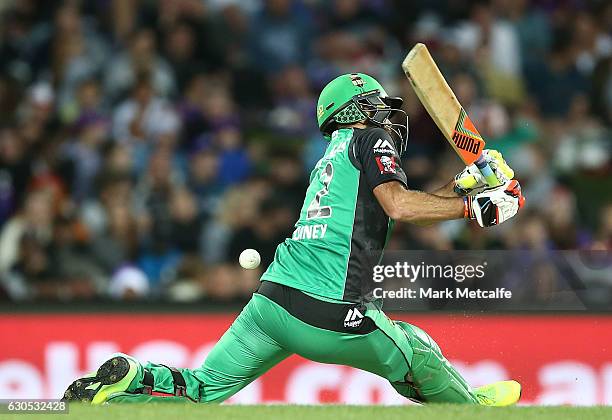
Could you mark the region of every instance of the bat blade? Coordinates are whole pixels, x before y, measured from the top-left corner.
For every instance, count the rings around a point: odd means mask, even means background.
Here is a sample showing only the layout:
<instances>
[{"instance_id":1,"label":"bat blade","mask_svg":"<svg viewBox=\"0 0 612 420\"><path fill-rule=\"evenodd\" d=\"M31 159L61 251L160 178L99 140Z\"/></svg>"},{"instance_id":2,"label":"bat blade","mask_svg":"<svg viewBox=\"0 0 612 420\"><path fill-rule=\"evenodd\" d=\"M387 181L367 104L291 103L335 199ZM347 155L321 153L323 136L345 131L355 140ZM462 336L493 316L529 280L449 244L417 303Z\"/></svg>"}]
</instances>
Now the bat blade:
<instances>
[{"instance_id":1,"label":"bat blade","mask_svg":"<svg viewBox=\"0 0 612 420\"><path fill-rule=\"evenodd\" d=\"M485 142L461 105L440 71L424 43L417 43L402 62L402 68L410 82L416 94L423 105L436 124L455 151L466 165L477 164L490 186L498 185L500 183L482 157L482 152L485 147Z\"/></svg>"}]
</instances>

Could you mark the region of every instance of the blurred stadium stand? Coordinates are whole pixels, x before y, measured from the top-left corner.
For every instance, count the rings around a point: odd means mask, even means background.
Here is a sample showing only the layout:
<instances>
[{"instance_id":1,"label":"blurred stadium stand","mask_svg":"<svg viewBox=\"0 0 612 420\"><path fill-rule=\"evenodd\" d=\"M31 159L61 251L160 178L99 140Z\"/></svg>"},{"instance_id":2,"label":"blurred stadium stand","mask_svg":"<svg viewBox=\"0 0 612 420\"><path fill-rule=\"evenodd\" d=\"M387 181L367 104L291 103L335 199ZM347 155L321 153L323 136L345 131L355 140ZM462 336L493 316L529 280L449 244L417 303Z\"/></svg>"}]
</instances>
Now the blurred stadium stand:
<instances>
[{"instance_id":1,"label":"blurred stadium stand","mask_svg":"<svg viewBox=\"0 0 612 420\"><path fill-rule=\"evenodd\" d=\"M426 42L459 98L493 148L499 149L513 166L525 190L528 205L513 222L486 231L460 221L429 228L397 227L390 249L459 249L612 250L612 130L612 2L604 1L493 0L489 1L315 0L111 0L75 1L5 0L0 2L0 301L84 301L104 300L233 301L249 297L261 273L238 268L237 255L245 248L258 248L265 266L272 259L276 244L290 233L302 201L309 171L326 145L316 128L315 102L321 86L340 73L360 71L379 77L390 93L403 95L410 118L409 150L404 163L411 188L428 189L442 185L461 168L401 73L400 62L414 42ZM612 277L595 279L606 287L612 308ZM556 286L549 278L546 293Z\"/></svg>"}]
</instances>

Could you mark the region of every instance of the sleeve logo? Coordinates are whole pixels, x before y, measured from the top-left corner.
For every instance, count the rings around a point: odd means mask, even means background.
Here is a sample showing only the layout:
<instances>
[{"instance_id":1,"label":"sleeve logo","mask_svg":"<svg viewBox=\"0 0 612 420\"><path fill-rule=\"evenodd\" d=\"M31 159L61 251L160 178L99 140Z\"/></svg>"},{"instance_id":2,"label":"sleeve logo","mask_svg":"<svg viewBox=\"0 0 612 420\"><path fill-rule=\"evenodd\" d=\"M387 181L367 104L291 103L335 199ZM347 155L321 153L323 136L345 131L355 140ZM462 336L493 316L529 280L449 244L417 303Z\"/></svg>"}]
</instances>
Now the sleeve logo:
<instances>
[{"instance_id":1,"label":"sleeve logo","mask_svg":"<svg viewBox=\"0 0 612 420\"><path fill-rule=\"evenodd\" d=\"M396 174L397 172L395 157L393 156L388 156L385 155L381 156L376 156L375 159L378 167L381 174Z\"/></svg>"},{"instance_id":2,"label":"sleeve logo","mask_svg":"<svg viewBox=\"0 0 612 420\"><path fill-rule=\"evenodd\" d=\"M395 150L393 146L388 140L384 140L379 138L376 142L372 150L376 153L388 153L392 154L396 151Z\"/></svg>"}]
</instances>

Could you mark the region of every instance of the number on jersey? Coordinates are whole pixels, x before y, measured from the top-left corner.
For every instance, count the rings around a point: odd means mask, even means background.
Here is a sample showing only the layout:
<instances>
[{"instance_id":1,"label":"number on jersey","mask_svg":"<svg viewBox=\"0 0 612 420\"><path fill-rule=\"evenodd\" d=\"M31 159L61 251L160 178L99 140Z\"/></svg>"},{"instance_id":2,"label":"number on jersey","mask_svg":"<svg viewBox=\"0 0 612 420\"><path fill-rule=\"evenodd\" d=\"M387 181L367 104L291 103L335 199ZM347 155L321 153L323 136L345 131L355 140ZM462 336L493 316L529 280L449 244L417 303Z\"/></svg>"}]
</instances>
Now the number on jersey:
<instances>
[{"instance_id":1,"label":"number on jersey","mask_svg":"<svg viewBox=\"0 0 612 420\"><path fill-rule=\"evenodd\" d=\"M311 202L307 210L307 219L323 218L327 218L331 216L332 212L331 206L321 206L321 199L329 193L329 188L334 172L332 162L328 162L324 168L320 173L320 180L323 185L323 188L317 192L314 198Z\"/></svg>"}]
</instances>

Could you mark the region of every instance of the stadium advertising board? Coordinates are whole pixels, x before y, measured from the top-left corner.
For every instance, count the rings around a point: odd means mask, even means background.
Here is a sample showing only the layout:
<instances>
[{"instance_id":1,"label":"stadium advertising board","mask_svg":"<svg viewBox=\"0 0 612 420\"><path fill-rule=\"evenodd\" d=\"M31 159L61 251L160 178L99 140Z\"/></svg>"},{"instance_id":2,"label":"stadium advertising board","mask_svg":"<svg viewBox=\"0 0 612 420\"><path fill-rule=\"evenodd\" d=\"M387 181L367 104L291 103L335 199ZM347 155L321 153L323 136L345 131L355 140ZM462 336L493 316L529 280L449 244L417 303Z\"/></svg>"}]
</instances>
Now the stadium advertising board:
<instances>
[{"instance_id":1,"label":"stadium advertising board","mask_svg":"<svg viewBox=\"0 0 612 420\"><path fill-rule=\"evenodd\" d=\"M524 389L522 402L528 404L576 404L581 405L612 404L612 318L594 315L493 315L481 316L405 314L397 317L425 328L437 341L450 359L474 386L512 377L522 382ZM74 378L96 367L111 353L117 351L127 352L142 360L152 360L181 367L197 367L234 318L233 314L86 314L80 315L0 314L0 398L57 398ZM277 402L311 404L339 402L353 404L399 404L406 403L385 381L371 374L342 366L317 364L293 355L232 398L231 403L272 403Z\"/></svg>"}]
</instances>

